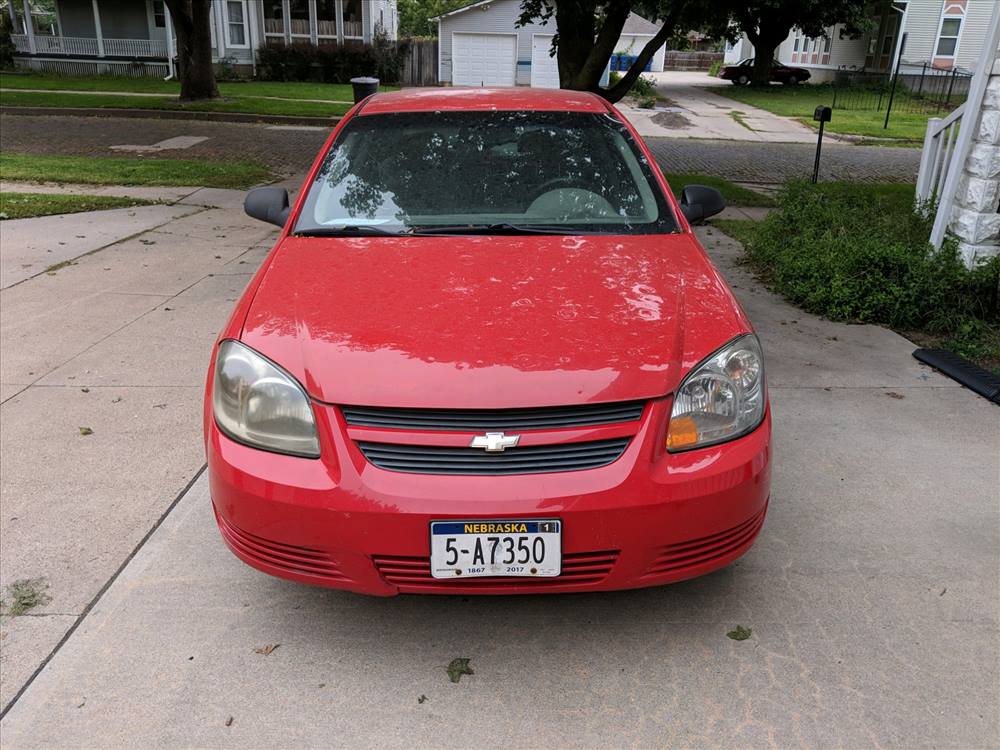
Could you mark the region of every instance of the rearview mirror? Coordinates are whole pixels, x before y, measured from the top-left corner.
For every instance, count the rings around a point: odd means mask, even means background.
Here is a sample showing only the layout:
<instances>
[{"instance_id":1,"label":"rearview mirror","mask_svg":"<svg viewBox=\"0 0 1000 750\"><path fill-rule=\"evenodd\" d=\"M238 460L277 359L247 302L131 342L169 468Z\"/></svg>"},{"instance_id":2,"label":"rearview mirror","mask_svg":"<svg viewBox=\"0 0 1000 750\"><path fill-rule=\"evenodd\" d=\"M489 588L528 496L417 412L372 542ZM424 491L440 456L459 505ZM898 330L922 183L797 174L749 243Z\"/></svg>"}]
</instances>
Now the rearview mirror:
<instances>
[{"instance_id":1,"label":"rearview mirror","mask_svg":"<svg viewBox=\"0 0 1000 750\"><path fill-rule=\"evenodd\" d=\"M717 189L700 185L688 185L681 191L681 210L687 220L692 223L698 222L721 212L725 207L725 200L722 195Z\"/></svg>"},{"instance_id":2,"label":"rearview mirror","mask_svg":"<svg viewBox=\"0 0 1000 750\"><path fill-rule=\"evenodd\" d=\"M284 227L290 213L290 204L288 192L285 188L270 186L253 189L247 193L244 203L244 207L246 214L256 219Z\"/></svg>"}]
</instances>

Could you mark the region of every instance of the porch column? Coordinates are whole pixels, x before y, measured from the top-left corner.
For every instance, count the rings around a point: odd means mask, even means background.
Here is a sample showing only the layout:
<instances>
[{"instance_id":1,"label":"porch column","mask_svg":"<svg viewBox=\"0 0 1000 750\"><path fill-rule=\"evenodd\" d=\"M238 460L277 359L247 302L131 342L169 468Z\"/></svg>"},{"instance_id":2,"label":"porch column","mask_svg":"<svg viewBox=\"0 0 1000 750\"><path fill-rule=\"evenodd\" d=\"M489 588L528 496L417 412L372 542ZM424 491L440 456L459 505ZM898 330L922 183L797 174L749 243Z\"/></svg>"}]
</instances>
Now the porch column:
<instances>
[{"instance_id":1,"label":"porch column","mask_svg":"<svg viewBox=\"0 0 1000 750\"><path fill-rule=\"evenodd\" d=\"M308 0L308 6L310 30L310 41L313 46L318 46L318 17L316 0Z\"/></svg>"},{"instance_id":2,"label":"porch column","mask_svg":"<svg viewBox=\"0 0 1000 750\"><path fill-rule=\"evenodd\" d=\"M37 52L36 42L34 34L33 21L29 4L29 0L23 0L23 7L25 32L28 36L29 50L31 54L36 54ZM11 2L11 9L13 5Z\"/></svg>"},{"instance_id":3,"label":"porch column","mask_svg":"<svg viewBox=\"0 0 1000 750\"><path fill-rule=\"evenodd\" d=\"M164 3L165 17L165 29L168 69L169 77L175 77L176 74L174 62L175 53L172 19L169 9Z\"/></svg>"},{"instance_id":4,"label":"porch column","mask_svg":"<svg viewBox=\"0 0 1000 750\"><path fill-rule=\"evenodd\" d=\"M372 40L372 28L373 24L371 3L370 0L361 0L362 14L362 36L364 44L370 44Z\"/></svg>"},{"instance_id":5,"label":"porch column","mask_svg":"<svg viewBox=\"0 0 1000 750\"><path fill-rule=\"evenodd\" d=\"M95 32L98 50L98 57L104 57L105 55L104 40L101 26L100 13L98 5L98 0L92 0L92 6L95 28ZM27 0L25 0L25 4L27 5Z\"/></svg>"},{"instance_id":6,"label":"porch column","mask_svg":"<svg viewBox=\"0 0 1000 750\"><path fill-rule=\"evenodd\" d=\"M291 45L291 29L290 6L290 0L282 0L282 10L284 35L285 45Z\"/></svg>"},{"instance_id":7,"label":"porch column","mask_svg":"<svg viewBox=\"0 0 1000 750\"><path fill-rule=\"evenodd\" d=\"M335 0L336 32L338 45L344 45L344 15L343 0Z\"/></svg>"},{"instance_id":8,"label":"porch column","mask_svg":"<svg viewBox=\"0 0 1000 750\"><path fill-rule=\"evenodd\" d=\"M10 17L12 33L16 34L20 33L18 29L18 21L16 11L14 7L14 3L11 2L7 4L8 9L8 13Z\"/></svg>"}]
</instances>

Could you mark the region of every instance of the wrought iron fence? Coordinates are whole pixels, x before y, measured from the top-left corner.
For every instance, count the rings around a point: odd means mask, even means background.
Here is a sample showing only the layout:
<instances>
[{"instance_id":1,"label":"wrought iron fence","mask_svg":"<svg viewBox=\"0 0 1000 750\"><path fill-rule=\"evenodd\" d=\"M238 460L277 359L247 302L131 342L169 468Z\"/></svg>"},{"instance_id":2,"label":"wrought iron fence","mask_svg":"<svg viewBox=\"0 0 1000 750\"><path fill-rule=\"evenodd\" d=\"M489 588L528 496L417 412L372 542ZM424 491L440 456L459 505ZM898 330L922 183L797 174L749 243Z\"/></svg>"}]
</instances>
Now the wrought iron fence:
<instances>
[{"instance_id":1,"label":"wrought iron fence","mask_svg":"<svg viewBox=\"0 0 1000 750\"><path fill-rule=\"evenodd\" d=\"M934 114L951 111L964 102L968 93L972 75L955 69L949 70L938 69L926 63L917 64L904 62L900 63L892 110L898 113L921 114ZM842 110L885 111L889 105L893 74L886 72L877 72L838 70L833 81L833 108Z\"/></svg>"}]
</instances>

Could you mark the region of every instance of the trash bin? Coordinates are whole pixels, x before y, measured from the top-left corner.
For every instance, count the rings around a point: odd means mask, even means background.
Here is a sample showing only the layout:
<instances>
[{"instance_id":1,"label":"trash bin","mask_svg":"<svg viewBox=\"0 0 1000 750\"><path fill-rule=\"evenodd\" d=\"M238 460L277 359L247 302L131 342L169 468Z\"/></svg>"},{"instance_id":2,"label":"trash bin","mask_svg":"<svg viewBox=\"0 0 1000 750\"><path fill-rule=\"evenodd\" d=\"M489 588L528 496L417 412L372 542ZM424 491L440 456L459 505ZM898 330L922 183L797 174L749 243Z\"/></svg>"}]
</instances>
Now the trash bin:
<instances>
[{"instance_id":1,"label":"trash bin","mask_svg":"<svg viewBox=\"0 0 1000 750\"><path fill-rule=\"evenodd\" d=\"M378 91L379 79L372 77L358 77L350 79L353 88L354 102L357 103Z\"/></svg>"}]
</instances>

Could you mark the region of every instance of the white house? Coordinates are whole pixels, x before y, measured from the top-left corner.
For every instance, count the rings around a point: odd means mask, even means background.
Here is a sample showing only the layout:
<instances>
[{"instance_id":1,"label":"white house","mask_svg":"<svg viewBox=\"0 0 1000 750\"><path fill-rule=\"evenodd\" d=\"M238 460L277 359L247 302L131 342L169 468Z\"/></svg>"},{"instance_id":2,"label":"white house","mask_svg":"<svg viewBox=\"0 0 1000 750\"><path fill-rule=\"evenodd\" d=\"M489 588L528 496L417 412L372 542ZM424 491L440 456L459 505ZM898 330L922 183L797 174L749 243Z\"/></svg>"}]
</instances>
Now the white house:
<instances>
[{"instance_id":1,"label":"white house","mask_svg":"<svg viewBox=\"0 0 1000 750\"><path fill-rule=\"evenodd\" d=\"M438 24L439 56L439 82L447 84L473 86L503 86L526 85L537 87L559 88L557 61L550 53L556 23L536 21L523 27L515 25L520 14L520 0L480 0L434 18ZM647 41L655 35L660 27L632 13L626 21L616 51L637 55ZM661 46L652 60L651 70L663 71L664 50Z\"/></svg>"},{"instance_id":2,"label":"white house","mask_svg":"<svg viewBox=\"0 0 1000 750\"><path fill-rule=\"evenodd\" d=\"M891 70L899 52L898 45L904 33L908 36L901 58L911 69L925 64L936 69L970 71L979 59L988 31L990 19L998 0L881 0L873 17L872 31L858 39L841 38L839 25L828 28L826 37L809 38L796 28L776 51L776 59L785 64L808 68L815 82L829 80L838 69L881 72ZM753 46L744 36L734 44L727 44L724 59L728 65L754 55Z\"/></svg>"},{"instance_id":3,"label":"white house","mask_svg":"<svg viewBox=\"0 0 1000 750\"><path fill-rule=\"evenodd\" d=\"M18 63L22 66L68 73L94 73L167 74L175 51L170 13L162 0L55 0L55 24L39 25L31 0L7 0L6 11L12 18ZM383 29L390 38L395 39L398 27L396 0L215 0L211 9L213 49L216 60L250 71L256 63L256 49L265 44L309 43L315 45L356 44L370 43L377 28Z\"/></svg>"}]
</instances>

